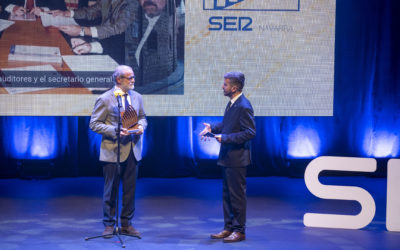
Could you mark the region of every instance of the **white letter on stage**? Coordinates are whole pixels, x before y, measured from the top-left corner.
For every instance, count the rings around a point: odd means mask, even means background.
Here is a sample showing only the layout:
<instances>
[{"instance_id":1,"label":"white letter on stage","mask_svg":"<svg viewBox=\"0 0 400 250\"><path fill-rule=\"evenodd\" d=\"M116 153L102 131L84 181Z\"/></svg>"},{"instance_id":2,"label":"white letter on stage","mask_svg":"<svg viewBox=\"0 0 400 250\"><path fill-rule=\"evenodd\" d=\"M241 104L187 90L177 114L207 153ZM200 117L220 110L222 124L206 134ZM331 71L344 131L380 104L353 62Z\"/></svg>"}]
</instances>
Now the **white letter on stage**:
<instances>
[{"instance_id":1,"label":"white letter on stage","mask_svg":"<svg viewBox=\"0 0 400 250\"><path fill-rule=\"evenodd\" d=\"M307 187L311 193L320 198L325 199L350 200L354 200L360 203L361 207L361 212L357 215L345 215L331 214L309 213L305 213L303 220L304 225L310 227L338 228L349 229L359 229L368 225L372 220L375 214L375 203L373 198L366 190L359 187L349 186L324 185L320 183L318 177L319 173L325 170L342 171L373 172L376 170L376 160L371 158L334 157L318 157L310 162L306 169L304 179Z\"/></svg>"},{"instance_id":2,"label":"white letter on stage","mask_svg":"<svg viewBox=\"0 0 400 250\"><path fill-rule=\"evenodd\" d=\"M393 231L400 232L400 194L399 196L400 188L400 159L391 159L388 161L387 172L387 210L386 223L386 227L388 231Z\"/></svg>"}]
</instances>

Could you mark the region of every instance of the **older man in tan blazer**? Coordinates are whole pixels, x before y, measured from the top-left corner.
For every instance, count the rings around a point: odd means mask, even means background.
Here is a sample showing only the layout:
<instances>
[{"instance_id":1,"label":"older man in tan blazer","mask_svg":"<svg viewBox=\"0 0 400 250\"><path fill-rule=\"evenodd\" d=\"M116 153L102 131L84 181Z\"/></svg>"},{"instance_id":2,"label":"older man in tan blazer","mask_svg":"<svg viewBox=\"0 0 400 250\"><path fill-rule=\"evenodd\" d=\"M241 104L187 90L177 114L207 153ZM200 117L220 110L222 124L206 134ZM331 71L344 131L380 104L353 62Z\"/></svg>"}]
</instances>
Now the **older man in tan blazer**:
<instances>
[{"instance_id":1,"label":"older man in tan blazer","mask_svg":"<svg viewBox=\"0 0 400 250\"><path fill-rule=\"evenodd\" d=\"M137 162L141 160L142 146L142 135L147 126L147 122L143 105L142 96L132 89L134 88L135 77L131 67L122 65L117 67L113 75L115 82L115 87L99 96L96 101L94 109L92 113L89 126L93 131L102 135L102 139L100 151L100 161L103 162L103 173L105 181L104 185L103 208L104 215L103 219L103 223L105 227L103 234L105 238L112 237L116 225L115 220L116 202L118 191L119 177L122 181L122 208L120 217L121 221L121 232L128 235L140 237L139 233L132 225L135 208L134 200L137 174ZM137 115L137 131L132 134L125 128L122 128L120 134L121 138L120 149L120 171L118 171L117 164L117 137L116 133L118 125L119 110L117 97L115 95L116 91L124 93L122 98L123 110L133 109Z\"/></svg>"}]
</instances>

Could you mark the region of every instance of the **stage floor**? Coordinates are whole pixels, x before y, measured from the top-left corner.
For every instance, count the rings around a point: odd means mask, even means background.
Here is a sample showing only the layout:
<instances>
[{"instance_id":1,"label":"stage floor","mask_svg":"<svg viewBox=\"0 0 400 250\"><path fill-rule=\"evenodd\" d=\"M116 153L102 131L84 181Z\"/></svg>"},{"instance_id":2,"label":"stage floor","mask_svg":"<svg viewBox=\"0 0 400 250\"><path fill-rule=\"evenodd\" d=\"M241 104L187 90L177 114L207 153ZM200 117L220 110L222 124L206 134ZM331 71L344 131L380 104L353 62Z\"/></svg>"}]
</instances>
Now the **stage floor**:
<instances>
[{"instance_id":1,"label":"stage floor","mask_svg":"<svg viewBox=\"0 0 400 250\"><path fill-rule=\"evenodd\" d=\"M239 243L225 244L220 240L211 240L208 234L220 231L223 225L222 208L222 185L220 179L198 179L192 178L160 179L142 178L138 180L136 196L136 212L133 225L142 233L143 238L139 239L122 236L128 249L239 249L400 249L400 233L389 232L385 229L386 199L386 178L350 177L323 177L322 182L326 184L338 184L357 185L367 190L374 197L377 209L373 222L362 230L349 230L310 228L303 227L302 219L305 212L358 214L360 207L357 202L332 201L322 200L315 197L307 190L303 179L296 179L280 177L247 178L248 207L247 212L247 240ZM103 229L102 219L102 178L63 178L43 180L0 179L0 249L75 249L122 249L117 238L107 239L99 238L85 242L84 237L101 234Z\"/></svg>"}]
</instances>

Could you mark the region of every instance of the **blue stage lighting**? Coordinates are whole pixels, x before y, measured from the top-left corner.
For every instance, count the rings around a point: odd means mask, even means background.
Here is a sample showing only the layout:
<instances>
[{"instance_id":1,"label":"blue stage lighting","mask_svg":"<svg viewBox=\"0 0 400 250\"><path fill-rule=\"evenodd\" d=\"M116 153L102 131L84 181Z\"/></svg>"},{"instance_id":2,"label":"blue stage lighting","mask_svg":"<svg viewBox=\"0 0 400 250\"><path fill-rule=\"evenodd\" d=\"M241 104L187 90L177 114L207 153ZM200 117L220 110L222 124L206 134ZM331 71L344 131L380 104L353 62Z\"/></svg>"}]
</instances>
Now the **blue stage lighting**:
<instances>
[{"instance_id":1,"label":"blue stage lighting","mask_svg":"<svg viewBox=\"0 0 400 250\"><path fill-rule=\"evenodd\" d=\"M9 145L6 149L7 153L14 159L53 159L56 157L59 143L57 135L56 117L7 117L7 122L5 123L8 133L4 134L3 141L4 145Z\"/></svg>"},{"instance_id":2,"label":"blue stage lighting","mask_svg":"<svg viewBox=\"0 0 400 250\"><path fill-rule=\"evenodd\" d=\"M390 132L386 131L373 131L371 130L367 132L366 131L363 143L363 149L365 156L379 158L394 157L398 157L399 147L399 141L398 137L394 134Z\"/></svg>"},{"instance_id":3,"label":"blue stage lighting","mask_svg":"<svg viewBox=\"0 0 400 250\"><path fill-rule=\"evenodd\" d=\"M288 150L287 152L288 158L313 158L319 155L320 151L320 137L318 133L315 129L310 128L306 128L302 126L298 126L294 131L292 131L288 138Z\"/></svg>"}]
</instances>

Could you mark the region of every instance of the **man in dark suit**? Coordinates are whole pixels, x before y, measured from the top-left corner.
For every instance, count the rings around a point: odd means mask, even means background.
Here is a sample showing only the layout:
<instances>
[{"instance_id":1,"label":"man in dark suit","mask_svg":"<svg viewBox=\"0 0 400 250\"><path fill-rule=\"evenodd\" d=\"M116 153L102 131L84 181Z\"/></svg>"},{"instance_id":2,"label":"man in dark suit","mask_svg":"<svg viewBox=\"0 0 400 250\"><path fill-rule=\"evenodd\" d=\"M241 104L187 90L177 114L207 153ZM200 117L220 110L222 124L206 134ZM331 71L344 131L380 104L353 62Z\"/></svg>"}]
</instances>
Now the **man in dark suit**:
<instances>
[{"instance_id":1,"label":"man in dark suit","mask_svg":"<svg viewBox=\"0 0 400 250\"><path fill-rule=\"evenodd\" d=\"M212 124L204 123L205 127L201 133L202 139L213 136L221 143L221 147L217 164L222 167L223 173L223 201L224 223L224 230L219 233L210 235L212 239L223 239L225 243L239 242L245 239L246 207L246 168L251 162L250 141L256 134L255 121L253 109L250 102L242 93L245 80L244 74L240 72L230 72L224 75L224 83L222 87L225 96L227 96L231 99L226 108L222 123Z\"/></svg>"},{"instance_id":2,"label":"man in dark suit","mask_svg":"<svg viewBox=\"0 0 400 250\"><path fill-rule=\"evenodd\" d=\"M175 0L140 0L134 5L136 18L127 30L125 39L126 43L126 58L125 62L133 68L137 76L137 85L142 87L151 83L158 82L158 88L168 86L168 81L167 77L177 68L176 21L176 11Z\"/></svg>"},{"instance_id":3,"label":"man in dark suit","mask_svg":"<svg viewBox=\"0 0 400 250\"><path fill-rule=\"evenodd\" d=\"M120 177L122 181L122 208L120 216L121 222L121 232L128 235L140 237L139 233L132 225L135 208L134 202L137 171L137 163L141 160L142 146L142 135L147 126L147 122L143 105L142 96L132 89L134 88L135 77L131 67L123 65L117 67L113 75L115 83L115 87L98 97L90 120L89 126L93 131L102 135L102 139L100 151L100 159L103 163L104 186L103 205L103 210L104 214L103 223L105 227L103 234L105 238L112 237L115 225L116 200L118 198L119 182ZM117 161L117 140L116 129L118 126L118 117L120 116L117 99L115 94L123 92L122 105L124 110L133 109L137 115L137 126L138 131L132 134L125 128L121 128L120 158L121 166L119 174L116 163Z\"/></svg>"}]
</instances>

